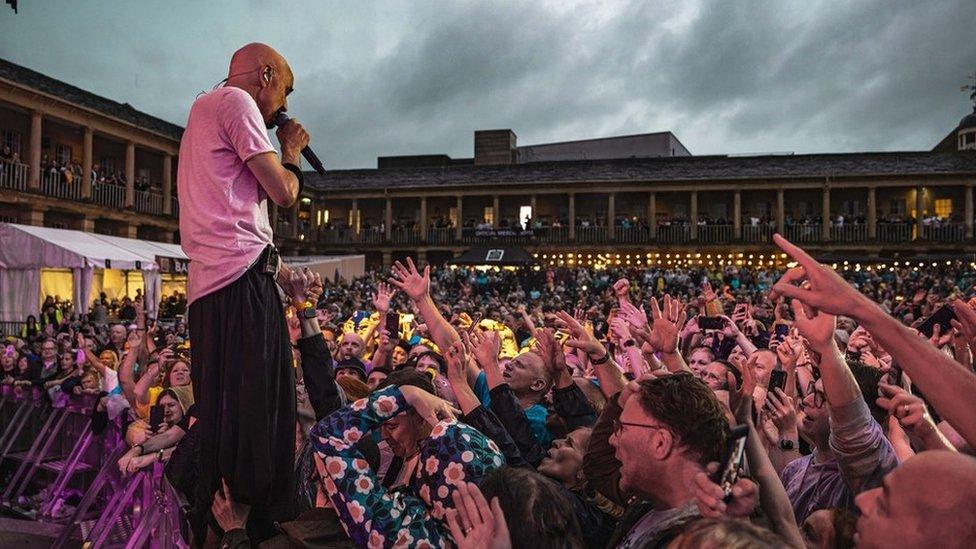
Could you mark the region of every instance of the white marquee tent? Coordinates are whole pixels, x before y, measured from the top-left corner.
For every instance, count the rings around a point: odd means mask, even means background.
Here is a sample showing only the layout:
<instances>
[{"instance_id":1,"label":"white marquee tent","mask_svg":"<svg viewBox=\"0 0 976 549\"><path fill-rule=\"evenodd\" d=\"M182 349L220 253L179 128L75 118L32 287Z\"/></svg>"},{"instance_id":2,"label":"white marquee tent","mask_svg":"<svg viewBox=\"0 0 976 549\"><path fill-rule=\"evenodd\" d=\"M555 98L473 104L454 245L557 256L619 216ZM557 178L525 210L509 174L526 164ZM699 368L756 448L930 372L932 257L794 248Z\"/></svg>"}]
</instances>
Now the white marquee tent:
<instances>
[{"instance_id":1,"label":"white marquee tent","mask_svg":"<svg viewBox=\"0 0 976 549\"><path fill-rule=\"evenodd\" d=\"M161 293L163 271L173 271L172 265L185 265L187 259L179 245L116 237L71 230L0 223L0 320L22 320L29 314L37 313L43 297L57 291L70 294L75 305L83 304L85 311L90 304L94 289L112 291L112 295L124 295L135 291L130 285L141 286L147 301L147 312L154 317Z\"/></svg>"}]
</instances>

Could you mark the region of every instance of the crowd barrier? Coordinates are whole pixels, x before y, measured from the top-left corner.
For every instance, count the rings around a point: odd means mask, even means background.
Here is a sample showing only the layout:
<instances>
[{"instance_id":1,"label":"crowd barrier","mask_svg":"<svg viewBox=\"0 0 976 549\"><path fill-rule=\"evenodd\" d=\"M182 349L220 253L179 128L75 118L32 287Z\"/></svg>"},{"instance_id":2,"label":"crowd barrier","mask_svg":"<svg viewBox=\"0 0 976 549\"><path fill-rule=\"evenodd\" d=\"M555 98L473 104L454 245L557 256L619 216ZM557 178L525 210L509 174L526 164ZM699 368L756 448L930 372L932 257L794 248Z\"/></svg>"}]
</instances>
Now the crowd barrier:
<instances>
[{"instance_id":1,"label":"crowd barrier","mask_svg":"<svg viewBox=\"0 0 976 549\"><path fill-rule=\"evenodd\" d=\"M185 547L181 501L164 476L162 463L127 477L121 475L117 463L126 449L120 423L109 421L99 435L92 430L92 416L98 399L93 395L71 396L59 393L53 398L36 388L17 389L3 385L0 400L0 505L5 513L19 518L63 525L61 534L52 546L58 548L76 544L79 539L88 547L124 547L128 549L147 547Z\"/></svg>"}]
</instances>

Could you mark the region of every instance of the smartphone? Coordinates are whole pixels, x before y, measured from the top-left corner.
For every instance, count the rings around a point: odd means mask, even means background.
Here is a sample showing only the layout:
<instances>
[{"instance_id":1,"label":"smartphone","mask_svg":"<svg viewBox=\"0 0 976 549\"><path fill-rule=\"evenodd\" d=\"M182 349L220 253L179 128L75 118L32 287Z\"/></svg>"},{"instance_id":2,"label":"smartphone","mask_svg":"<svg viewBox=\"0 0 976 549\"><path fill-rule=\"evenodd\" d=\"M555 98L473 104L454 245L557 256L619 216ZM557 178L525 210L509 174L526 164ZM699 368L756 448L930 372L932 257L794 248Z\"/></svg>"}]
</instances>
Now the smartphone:
<instances>
[{"instance_id":1,"label":"smartphone","mask_svg":"<svg viewBox=\"0 0 976 549\"><path fill-rule=\"evenodd\" d=\"M162 405L155 405L150 407L149 418L149 423L151 431L155 432L159 425L163 423L164 419L164 411Z\"/></svg>"},{"instance_id":2,"label":"smartphone","mask_svg":"<svg viewBox=\"0 0 976 549\"><path fill-rule=\"evenodd\" d=\"M782 370L773 370L770 374L770 378L768 386L768 391L773 392L777 388L785 391L785 386L787 377L787 373Z\"/></svg>"},{"instance_id":3,"label":"smartphone","mask_svg":"<svg viewBox=\"0 0 976 549\"><path fill-rule=\"evenodd\" d=\"M932 336L934 327L937 323L941 327L940 334L947 334L952 328L950 321L957 318L950 304L946 304L939 309L925 320L918 328L919 332L923 333L927 338Z\"/></svg>"},{"instance_id":4,"label":"smartphone","mask_svg":"<svg viewBox=\"0 0 976 549\"><path fill-rule=\"evenodd\" d=\"M389 333L391 338L397 338L399 334L400 326L399 313L395 312L388 312L386 315L384 328Z\"/></svg>"},{"instance_id":5,"label":"smartphone","mask_svg":"<svg viewBox=\"0 0 976 549\"><path fill-rule=\"evenodd\" d=\"M742 470L745 446L748 434L748 427L744 425L739 425L732 428L728 439L727 450L717 472L713 475L712 480L722 488L724 495L723 501L727 502L731 501L732 488L738 480Z\"/></svg>"},{"instance_id":6,"label":"smartphone","mask_svg":"<svg viewBox=\"0 0 976 549\"><path fill-rule=\"evenodd\" d=\"M887 375L887 381L890 385L901 386L902 376L902 371L900 367L895 365L892 365Z\"/></svg>"},{"instance_id":7,"label":"smartphone","mask_svg":"<svg viewBox=\"0 0 976 549\"><path fill-rule=\"evenodd\" d=\"M790 326L786 324L780 323L775 326L774 331L775 336L779 337L780 339L784 338L789 334Z\"/></svg>"},{"instance_id":8,"label":"smartphone","mask_svg":"<svg viewBox=\"0 0 976 549\"><path fill-rule=\"evenodd\" d=\"M722 330L725 326L725 321L723 318L715 316L698 316L698 327L702 330Z\"/></svg>"}]
</instances>

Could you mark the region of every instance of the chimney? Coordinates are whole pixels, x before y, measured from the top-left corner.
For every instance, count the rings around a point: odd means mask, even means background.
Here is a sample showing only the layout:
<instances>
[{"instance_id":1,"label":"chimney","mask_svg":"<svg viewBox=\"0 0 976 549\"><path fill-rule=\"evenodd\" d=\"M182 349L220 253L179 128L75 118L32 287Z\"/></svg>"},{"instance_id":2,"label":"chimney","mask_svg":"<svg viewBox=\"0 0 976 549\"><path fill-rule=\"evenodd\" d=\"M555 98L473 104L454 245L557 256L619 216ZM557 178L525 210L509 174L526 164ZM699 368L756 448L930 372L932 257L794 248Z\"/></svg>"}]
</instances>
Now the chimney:
<instances>
[{"instance_id":1,"label":"chimney","mask_svg":"<svg viewBox=\"0 0 976 549\"><path fill-rule=\"evenodd\" d=\"M516 148L517 136L509 128L499 130L483 130L475 131L474 138L474 165L510 165L516 163Z\"/></svg>"}]
</instances>

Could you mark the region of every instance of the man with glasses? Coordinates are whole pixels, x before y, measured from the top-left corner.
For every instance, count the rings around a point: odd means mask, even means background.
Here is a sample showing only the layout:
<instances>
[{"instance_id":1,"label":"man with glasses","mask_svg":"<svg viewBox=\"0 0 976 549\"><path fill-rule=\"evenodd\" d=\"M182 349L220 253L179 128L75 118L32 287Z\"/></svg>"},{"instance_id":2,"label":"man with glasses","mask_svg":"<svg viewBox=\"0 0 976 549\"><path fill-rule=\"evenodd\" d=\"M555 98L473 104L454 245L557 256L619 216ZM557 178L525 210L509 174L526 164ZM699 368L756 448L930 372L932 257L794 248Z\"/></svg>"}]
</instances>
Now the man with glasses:
<instances>
[{"instance_id":1,"label":"man with glasses","mask_svg":"<svg viewBox=\"0 0 976 549\"><path fill-rule=\"evenodd\" d=\"M631 385L608 403L594 429L584 461L584 471L590 484L614 502L629 507L608 545L612 547L648 547L664 542L669 532L701 517L695 502L693 477L713 461L719 461L729 433L729 428L723 407L706 384L688 371L654 379L647 379Z\"/></svg>"},{"instance_id":2,"label":"man with glasses","mask_svg":"<svg viewBox=\"0 0 976 549\"><path fill-rule=\"evenodd\" d=\"M31 365L29 369L29 378L31 382L38 386L42 386L45 381L52 379L56 376L59 370L58 362L57 343L55 339L51 338L46 338L40 342L40 355Z\"/></svg>"},{"instance_id":3,"label":"man with glasses","mask_svg":"<svg viewBox=\"0 0 976 549\"><path fill-rule=\"evenodd\" d=\"M835 320L833 316L821 313L810 319L801 310L795 317L800 334L807 338L812 349L821 355L819 367L821 377L809 386L801 402L797 431L813 446L813 453L791 461L780 474L799 524L816 510L832 508L853 509L854 495L879 485L883 476L897 465L895 454L876 418L883 418L885 413L875 402L880 371L858 363L846 363L834 337ZM789 427L781 432L780 451L797 452L798 440L783 435L789 432Z\"/></svg>"}]
</instances>

